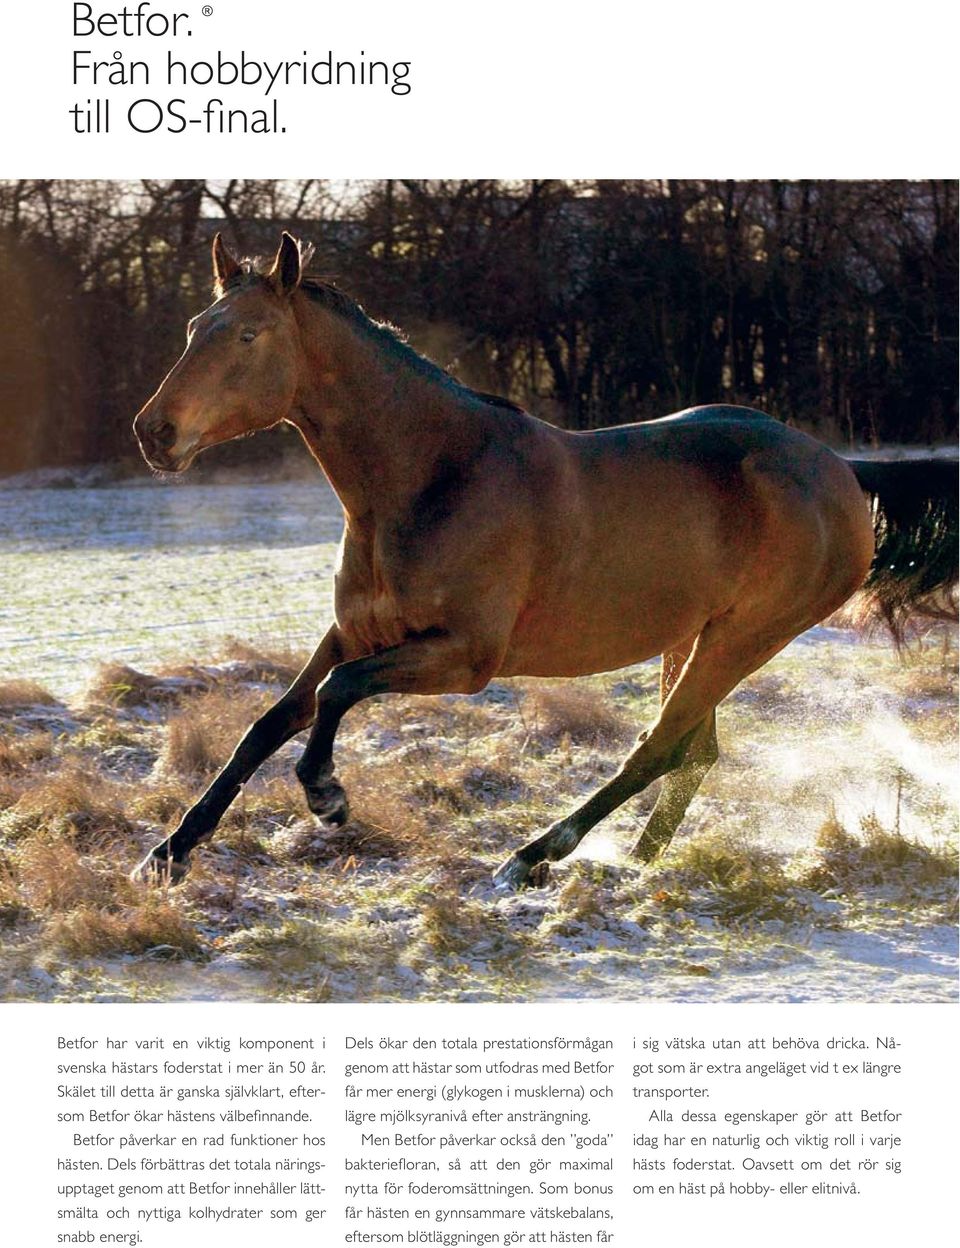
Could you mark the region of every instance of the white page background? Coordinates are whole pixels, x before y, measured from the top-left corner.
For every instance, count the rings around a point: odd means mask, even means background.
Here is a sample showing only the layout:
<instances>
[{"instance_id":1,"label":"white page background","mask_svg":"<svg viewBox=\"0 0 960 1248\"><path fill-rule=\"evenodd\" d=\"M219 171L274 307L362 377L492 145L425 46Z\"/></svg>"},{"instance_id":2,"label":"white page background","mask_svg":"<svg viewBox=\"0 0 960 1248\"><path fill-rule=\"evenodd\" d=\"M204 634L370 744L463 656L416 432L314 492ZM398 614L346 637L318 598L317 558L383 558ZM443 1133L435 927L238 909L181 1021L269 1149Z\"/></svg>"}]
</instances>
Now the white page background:
<instances>
[{"instance_id":1,"label":"white page background","mask_svg":"<svg viewBox=\"0 0 960 1248\"><path fill-rule=\"evenodd\" d=\"M136 135L122 128L108 136L73 136L67 109L90 92L71 84L71 3L36 0L3 11L0 177L528 177L919 177L956 175L956 12L941 3L693 3L673 4L480 2L331 5L292 0L217 0L213 17L195 19L194 37L175 51L193 59L241 49L264 60L315 53L411 60L411 92L304 90L283 94L284 111L302 114L279 136ZM883 1247L942 1232L955 1201L957 1012L955 1006L597 1006L592 1026L630 1035L652 1025L685 1033L700 1028L798 1033L812 1028L901 1034L926 1054L920 1070L911 1064L912 1139L903 1174L884 1199L800 1204L769 1200L752 1215L741 1200L721 1219L711 1203L660 1204L647 1225L626 1220L614 1243L639 1243L661 1235L674 1243L832 1245L861 1241ZM584 1018L567 1006L237 1006L6 1005L0 1015L5 1077L4 1153L9 1243L29 1243L24 1227L50 1215L49 1123L55 1114L56 1035L176 1028L198 1034L207 1027L257 1029L274 1012L272 1026L397 1030L430 1028L433 1019L480 1034L517 1028L529 1013L561 1030ZM264 1231L233 1229L233 1244L262 1243ZM167 1240L190 1244L196 1231L172 1229ZM315 1242L339 1242L329 1225ZM95 46L109 56L117 40ZM169 9L200 9L187 0ZM194 95L225 95L213 86ZM151 94L179 94L155 85Z\"/></svg>"}]
</instances>

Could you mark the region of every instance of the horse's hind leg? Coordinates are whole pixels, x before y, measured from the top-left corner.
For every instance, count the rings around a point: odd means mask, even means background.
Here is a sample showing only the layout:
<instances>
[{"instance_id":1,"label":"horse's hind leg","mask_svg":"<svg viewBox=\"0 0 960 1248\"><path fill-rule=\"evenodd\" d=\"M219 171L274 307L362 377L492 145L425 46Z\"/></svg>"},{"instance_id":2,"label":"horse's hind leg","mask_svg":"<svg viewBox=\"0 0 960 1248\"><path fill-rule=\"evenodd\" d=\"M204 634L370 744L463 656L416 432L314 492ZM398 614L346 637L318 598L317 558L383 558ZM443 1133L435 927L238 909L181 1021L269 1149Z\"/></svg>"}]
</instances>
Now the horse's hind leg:
<instances>
[{"instance_id":1,"label":"horse's hind leg","mask_svg":"<svg viewBox=\"0 0 960 1248\"><path fill-rule=\"evenodd\" d=\"M573 813L554 824L545 834L521 848L494 874L497 884L514 889L526 884L533 869L543 862L561 860L573 851L587 832L609 813L660 776L680 766L699 731L705 731L716 706L747 674L757 669L792 639L798 629L765 629L762 635L745 631L733 612L707 624L697 640L690 657L663 705L655 725L641 739L618 773Z\"/></svg>"},{"instance_id":2,"label":"horse's hind leg","mask_svg":"<svg viewBox=\"0 0 960 1248\"><path fill-rule=\"evenodd\" d=\"M706 776L718 759L719 755L716 728L716 711L713 710L691 738L682 764L664 777L659 795L642 833L631 851L633 856L649 862L669 843L680 824L692 800Z\"/></svg>"},{"instance_id":3,"label":"horse's hind leg","mask_svg":"<svg viewBox=\"0 0 960 1248\"><path fill-rule=\"evenodd\" d=\"M659 795L642 833L632 850L632 855L649 862L669 843L680 824L692 800L706 776L719 757L716 728L716 711L712 710L691 738L682 764L664 777ZM678 679L692 648L692 642L663 655L660 686L661 707Z\"/></svg>"},{"instance_id":4,"label":"horse's hind leg","mask_svg":"<svg viewBox=\"0 0 960 1248\"><path fill-rule=\"evenodd\" d=\"M248 729L229 760L197 802L186 812L175 832L151 851L132 873L134 879L180 881L189 869L189 855L198 843L211 836L223 815L248 779L285 742L309 725L314 715L316 686L342 657L342 645L336 627L329 630L317 650L282 697Z\"/></svg>"}]
</instances>

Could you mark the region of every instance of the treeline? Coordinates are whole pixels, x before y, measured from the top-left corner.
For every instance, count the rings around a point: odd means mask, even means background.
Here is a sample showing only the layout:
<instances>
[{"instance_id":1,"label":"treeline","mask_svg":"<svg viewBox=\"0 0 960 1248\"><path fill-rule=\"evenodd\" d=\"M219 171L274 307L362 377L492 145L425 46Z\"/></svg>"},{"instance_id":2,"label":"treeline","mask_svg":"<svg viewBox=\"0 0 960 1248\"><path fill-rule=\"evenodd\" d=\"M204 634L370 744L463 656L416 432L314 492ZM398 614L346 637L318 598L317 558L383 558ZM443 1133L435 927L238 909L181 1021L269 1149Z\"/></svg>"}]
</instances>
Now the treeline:
<instances>
[{"instance_id":1,"label":"treeline","mask_svg":"<svg viewBox=\"0 0 960 1248\"><path fill-rule=\"evenodd\" d=\"M373 315L403 325L416 345L469 383L510 396L545 418L575 429L646 419L701 402L747 403L841 443L926 443L954 437L957 417L958 327L958 210L956 182L612 181L382 181L346 184L308 178L294 181L0 181L0 275L3 293L0 347L0 472L43 464L113 460L134 455L129 422L182 348L185 323L209 298L209 243L218 228L240 252L272 251L282 227L316 244L315 267L361 299Z\"/></svg>"}]
</instances>

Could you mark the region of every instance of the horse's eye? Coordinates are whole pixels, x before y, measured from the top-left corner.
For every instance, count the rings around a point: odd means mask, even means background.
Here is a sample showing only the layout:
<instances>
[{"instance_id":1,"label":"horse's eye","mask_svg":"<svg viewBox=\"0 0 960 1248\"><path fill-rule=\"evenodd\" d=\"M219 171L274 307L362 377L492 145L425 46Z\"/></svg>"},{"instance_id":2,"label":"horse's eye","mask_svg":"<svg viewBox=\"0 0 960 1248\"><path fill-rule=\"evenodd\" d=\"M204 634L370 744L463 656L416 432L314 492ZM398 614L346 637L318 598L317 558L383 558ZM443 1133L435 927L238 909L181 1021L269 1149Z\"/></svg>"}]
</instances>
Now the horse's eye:
<instances>
[{"instance_id":1,"label":"horse's eye","mask_svg":"<svg viewBox=\"0 0 960 1248\"><path fill-rule=\"evenodd\" d=\"M243 343L250 343L255 339L258 331L251 329L246 329L241 333L240 338Z\"/></svg>"}]
</instances>

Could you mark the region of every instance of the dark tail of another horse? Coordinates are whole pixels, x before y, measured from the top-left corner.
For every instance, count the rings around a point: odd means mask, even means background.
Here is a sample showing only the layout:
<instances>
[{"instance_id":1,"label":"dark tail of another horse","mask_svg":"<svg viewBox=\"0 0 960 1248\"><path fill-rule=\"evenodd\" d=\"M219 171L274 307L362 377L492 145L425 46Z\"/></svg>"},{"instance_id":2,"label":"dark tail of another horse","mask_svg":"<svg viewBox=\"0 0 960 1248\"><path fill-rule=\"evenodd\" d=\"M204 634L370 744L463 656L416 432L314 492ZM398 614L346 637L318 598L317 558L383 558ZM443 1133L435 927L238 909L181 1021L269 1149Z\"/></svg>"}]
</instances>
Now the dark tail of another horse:
<instances>
[{"instance_id":1,"label":"dark tail of another horse","mask_svg":"<svg viewBox=\"0 0 960 1248\"><path fill-rule=\"evenodd\" d=\"M937 618L953 618L957 610L958 546L958 459L925 458L890 461L870 460L848 461L871 503L876 541L876 554L863 589L867 615L878 615L886 622L898 646L902 645L908 620L915 615Z\"/></svg>"}]
</instances>

